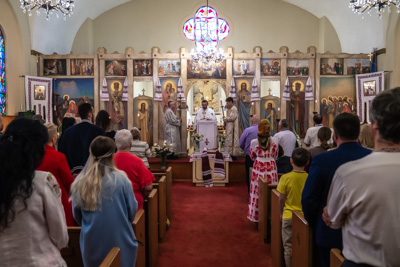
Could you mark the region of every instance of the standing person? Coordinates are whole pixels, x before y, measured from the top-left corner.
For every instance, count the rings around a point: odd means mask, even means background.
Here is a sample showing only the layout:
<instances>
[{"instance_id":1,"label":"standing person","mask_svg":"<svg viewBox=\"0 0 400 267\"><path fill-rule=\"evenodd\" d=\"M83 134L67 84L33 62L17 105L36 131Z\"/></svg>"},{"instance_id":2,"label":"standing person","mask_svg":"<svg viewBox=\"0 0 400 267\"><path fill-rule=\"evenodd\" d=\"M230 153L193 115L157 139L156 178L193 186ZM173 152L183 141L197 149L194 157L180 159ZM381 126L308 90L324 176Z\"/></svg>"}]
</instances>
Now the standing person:
<instances>
[{"instance_id":1,"label":"standing person","mask_svg":"<svg viewBox=\"0 0 400 267\"><path fill-rule=\"evenodd\" d=\"M80 245L84 266L99 266L113 246L121 248L121 266L130 267L135 265L137 250L137 242L133 230L132 225L137 209L137 202L135 199L131 183L124 172L117 169L113 160L114 152L116 147L114 141L110 138L103 136L98 136L91 142L90 149L90 155L83 169L72 184L71 193L71 198L73 206L73 214L75 219L82 228L80 236Z\"/></svg>"},{"instance_id":2,"label":"standing person","mask_svg":"<svg viewBox=\"0 0 400 267\"><path fill-rule=\"evenodd\" d=\"M329 266L330 252L330 248L342 248L342 238L340 230L335 230L328 228L322 220L321 215L326 204L328 193L334 174L338 167L347 162L362 158L371 153L371 150L362 147L358 142L358 138L360 130L360 122L358 116L350 113L342 113L335 117L333 124L334 132L333 136L334 140L338 146L336 149L319 154L314 157L309 170L309 175L302 194L302 205L305 218L315 232L315 237L318 248L322 266Z\"/></svg>"},{"instance_id":3,"label":"standing person","mask_svg":"<svg viewBox=\"0 0 400 267\"><path fill-rule=\"evenodd\" d=\"M251 93L247 87L247 83L243 81L240 85L240 90L238 93L239 116L241 131L243 131L250 126L250 120L251 100Z\"/></svg>"},{"instance_id":4,"label":"standing person","mask_svg":"<svg viewBox=\"0 0 400 267\"><path fill-rule=\"evenodd\" d=\"M329 140L331 139L332 133L331 129L327 127L323 126L324 127L320 127L317 134L317 138L319 145L310 149L309 150L310 153L312 158L317 155L324 152L329 150L331 147L328 143Z\"/></svg>"},{"instance_id":5,"label":"standing person","mask_svg":"<svg viewBox=\"0 0 400 267\"><path fill-rule=\"evenodd\" d=\"M202 108L198 110L196 116L195 115L194 125L195 129L199 126L197 125L200 120L211 120L215 122L217 125L217 120L215 114L215 112L210 108L208 108L208 101L206 100L202 100L201 104L202 106Z\"/></svg>"},{"instance_id":6,"label":"standing person","mask_svg":"<svg viewBox=\"0 0 400 267\"><path fill-rule=\"evenodd\" d=\"M172 101L168 102L168 109L165 114L165 138L168 146L172 144L172 155L170 155L171 158L175 158L175 154L179 152L180 152L181 141L180 138L180 128L182 121L180 117L179 120L175 114L176 108L176 102Z\"/></svg>"},{"instance_id":7,"label":"standing person","mask_svg":"<svg viewBox=\"0 0 400 267\"><path fill-rule=\"evenodd\" d=\"M59 143L59 151L63 153L66 157L68 164L72 174L78 174L83 168L89 156L89 150L90 144L94 138L100 135L104 135L105 133L103 129L97 126L93 125L93 110L91 104L87 103L82 103L84 104L79 105L78 111L81 118L82 122L67 129Z\"/></svg>"},{"instance_id":8,"label":"standing person","mask_svg":"<svg viewBox=\"0 0 400 267\"><path fill-rule=\"evenodd\" d=\"M278 155L278 148L277 144L275 144L270 136L270 127L269 122L266 118L259 123L258 130L258 143L255 147L255 151L251 146L250 151L251 157L254 161L251 184L250 187L250 199L248 207L248 214L247 218L254 222L258 222L258 203L259 195L258 180L260 176L266 179L269 184L277 184L278 180L277 169L275 161Z\"/></svg>"},{"instance_id":9,"label":"standing person","mask_svg":"<svg viewBox=\"0 0 400 267\"><path fill-rule=\"evenodd\" d=\"M360 126L360 134L358 139L360 143L362 146L370 149L374 149L374 137L372 136L371 125L372 124L365 123Z\"/></svg>"},{"instance_id":10,"label":"standing person","mask_svg":"<svg viewBox=\"0 0 400 267\"><path fill-rule=\"evenodd\" d=\"M322 123L322 116L319 114L315 114L313 117L314 126L307 129L306 135L304 139L304 144L308 147L313 148L319 146L318 137L317 137L319 129L324 126Z\"/></svg>"},{"instance_id":11,"label":"standing person","mask_svg":"<svg viewBox=\"0 0 400 267\"><path fill-rule=\"evenodd\" d=\"M142 160L138 157L130 153L132 142L132 135L130 131L125 129L123 130L119 130L115 136L115 140L117 148L117 152L114 157L115 164L118 169L124 171L127 175L132 184L135 197L138 203L138 209L143 209L143 203L150 193L152 189L152 184L155 179L152 173L147 169Z\"/></svg>"},{"instance_id":12,"label":"standing person","mask_svg":"<svg viewBox=\"0 0 400 267\"><path fill-rule=\"evenodd\" d=\"M67 226L74 226L75 224L73 217L72 210L72 205L69 198L70 187L73 181L73 177L69 169L67 161L64 154L55 150L55 146L57 142L57 126L52 123L45 123L44 125L48 131L49 139L45 147L45 153L43 159L41 163L36 169L40 171L45 171L49 172L54 175L60 187L61 193L61 200L64 210L66 222Z\"/></svg>"},{"instance_id":13,"label":"standing person","mask_svg":"<svg viewBox=\"0 0 400 267\"><path fill-rule=\"evenodd\" d=\"M45 152L44 146L48 141L48 135L47 130L39 121L25 118L15 118L8 126L4 134L0 139L0 160L1 164L0 181L0 244L1 266L67 266L60 253L60 249L64 248L68 242L68 235L63 208L61 203L59 185L51 173L39 171L35 171L43 157Z\"/></svg>"},{"instance_id":14,"label":"standing person","mask_svg":"<svg viewBox=\"0 0 400 267\"><path fill-rule=\"evenodd\" d=\"M289 158L291 157L292 153L296 146L296 137L294 133L289 129L289 124L287 120L288 119L281 119L278 124L279 132L274 135L273 138L275 143L283 148L284 152L284 156L286 156Z\"/></svg>"},{"instance_id":15,"label":"standing person","mask_svg":"<svg viewBox=\"0 0 400 267\"><path fill-rule=\"evenodd\" d=\"M150 169L150 164L149 166L148 158L152 157L152 153L147 142L143 141L140 141L141 137L141 133L139 129L135 127L134 127L130 130L133 139L132 144L132 146L130 150L130 153L135 155L141 159L144 163L147 168Z\"/></svg>"},{"instance_id":16,"label":"standing person","mask_svg":"<svg viewBox=\"0 0 400 267\"><path fill-rule=\"evenodd\" d=\"M400 214L399 210L400 196L398 192L400 185L399 175L400 171L400 87L380 93L374 98L370 110L370 115L372 130L375 142L375 149L373 153L361 159L342 165L334 175L328 197L327 206L324 210L324 220L331 227L335 229L342 228L343 240L343 254L346 259L342 266L400 266L399 250L400 246Z\"/></svg>"},{"instance_id":17,"label":"standing person","mask_svg":"<svg viewBox=\"0 0 400 267\"><path fill-rule=\"evenodd\" d=\"M105 110L100 110L97 114L95 120L95 125L103 129L104 131L106 136L112 138L113 140L116 133L114 130L111 130L111 121L110 114Z\"/></svg>"},{"instance_id":18,"label":"standing person","mask_svg":"<svg viewBox=\"0 0 400 267\"><path fill-rule=\"evenodd\" d=\"M302 213L301 198L302 191L308 175L304 169L310 159L310 154L305 148L296 148L293 152L290 161L293 167L292 171L282 176L277 187L277 190L280 194L279 198L280 206L280 216L282 223L282 239L284 250L284 255L286 267L291 267L292 235L292 212L296 210Z\"/></svg>"},{"instance_id":19,"label":"standing person","mask_svg":"<svg viewBox=\"0 0 400 267\"><path fill-rule=\"evenodd\" d=\"M238 156L240 152L239 145L239 133L238 112L236 106L233 105L233 98L229 97L226 99L227 115L224 120L226 131L226 138L225 145L227 153L228 153L232 156Z\"/></svg>"},{"instance_id":20,"label":"standing person","mask_svg":"<svg viewBox=\"0 0 400 267\"><path fill-rule=\"evenodd\" d=\"M258 125L260 121L260 119L259 115L253 115L251 119L251 123L253 125L251 126L246 129L245 129L240 138L239 142L240 146L243 150L245 155L245 163L246 177L246 181L248 189L248 194L250 194L250 175L249 171L251 166L252 168L254 163L251 158L250 153L250 145L252 140L257 139L258 129Z\"/></svg>"}]
</instances>

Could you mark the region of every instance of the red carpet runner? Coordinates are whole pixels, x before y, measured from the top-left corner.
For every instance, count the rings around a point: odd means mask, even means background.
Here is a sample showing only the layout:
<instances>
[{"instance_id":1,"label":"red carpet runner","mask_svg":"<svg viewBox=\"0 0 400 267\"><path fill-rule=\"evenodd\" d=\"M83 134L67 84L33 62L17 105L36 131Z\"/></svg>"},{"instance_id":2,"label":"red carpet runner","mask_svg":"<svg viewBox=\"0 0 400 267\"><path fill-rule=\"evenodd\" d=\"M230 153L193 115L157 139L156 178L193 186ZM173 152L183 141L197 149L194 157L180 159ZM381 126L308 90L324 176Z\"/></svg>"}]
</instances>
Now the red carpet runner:
<instances>
[{"instance_id":1,"label":"red carpet runner","mask_svg":"<svg viewBox=\"0 0 400 267\"><path fill-rule=\"evenodd\" d=\"M172 188L173 218L170 228L164 240L160 245L158 263L159 267L170 266L205 266L209 267L216 266L273 266L270 254L270 245L263 244L258 234L255 223L250 222L247 218L247 189L245 183L233 183L226 187L215 187L211 188L197 187L190 183L174 183Z\"/></svg>"}]
</instances>

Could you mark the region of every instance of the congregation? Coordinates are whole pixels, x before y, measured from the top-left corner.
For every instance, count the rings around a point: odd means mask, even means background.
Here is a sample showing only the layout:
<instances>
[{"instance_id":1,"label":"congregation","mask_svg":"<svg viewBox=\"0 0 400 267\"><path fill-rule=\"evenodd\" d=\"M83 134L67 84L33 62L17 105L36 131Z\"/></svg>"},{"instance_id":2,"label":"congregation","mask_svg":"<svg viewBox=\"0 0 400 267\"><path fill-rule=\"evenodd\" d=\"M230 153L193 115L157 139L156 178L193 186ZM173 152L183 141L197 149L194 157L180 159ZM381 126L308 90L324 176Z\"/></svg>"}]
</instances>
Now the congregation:
<instances>
[{"instance_id":1,"label":"congregation","mask_svg":"<svg viewBox=\"0 0 400 267\"><path fill-rule=\"evenodd\" d=\"M285 265L292 266L292 213L299 210L313 230L318 251L320 266L330 266L330 252L332 248L340 248L345 258L343 266L398 266L400 262L396 254L400 246L399 239L398 195L396 190L400 185L396 175L400 170L400 87L380 93L374 98L370 111L371 124L360 124L359 116L349 113L338 114L333 121L333 129L323 126L320 113L313 116L314 126L308 129L302 145L286 119L279 120L277 134L271 135L270 121L254 114L250 120L251 126L245 129L239 139L237 130L238 120L237 111L232 98L226 98L227 109L232 109L225 119L228 153L234 157L239 147L244 150L248 203L247 219L259 223L260 178L272 185L277 185ZM155 177L150 171L147 158L151 156L148 144L140 140L140 129L110 131L109 114L104 110L98 112L96 118L92 107L88 102L78 106L78 112L82 121L77 124L69 118L64 118L61 136L57 138L57 127L52 123L44 123L36 119L16 118L9 124L0 138L0 161L3 165L0 180L0 252L2 263L6 266L67 266L59 251L68 244L67 226L81 225L80 246L84 266L99 266L109 251L116 246L121 249L121 266L135 266L138 242L131 225L138 210L142 209L144 200L150 195ZM176 132L170 127L179 126L181 121L175 117L173 102L169 102L165 120L167 140L176 148ZM214 120L212 111L208 110L207 101L203 101L204 114L210 113L208 120ZM23 254L10 253L18 248Z\"/></svg>"}]
</instances>

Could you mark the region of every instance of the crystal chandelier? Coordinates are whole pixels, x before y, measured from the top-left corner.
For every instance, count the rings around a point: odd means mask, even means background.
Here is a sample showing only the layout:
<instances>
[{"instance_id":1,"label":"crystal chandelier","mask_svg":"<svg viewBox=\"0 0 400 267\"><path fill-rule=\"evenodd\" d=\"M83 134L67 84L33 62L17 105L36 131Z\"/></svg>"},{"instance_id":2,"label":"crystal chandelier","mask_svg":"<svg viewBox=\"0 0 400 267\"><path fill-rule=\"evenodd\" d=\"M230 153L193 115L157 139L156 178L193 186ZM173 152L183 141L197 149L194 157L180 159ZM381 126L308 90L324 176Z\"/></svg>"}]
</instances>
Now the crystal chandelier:
<instances>
[{"instance_id":1,"label":"crystal chandelier","mask_svg":"<svg viewBox=\"0 0 400 267\"><path fill-rule=\"evenodd\" d=\"M28 12L29 16L32 16L32 11L36 10L37 15L41 15L40 14L41 9L46 16L47 20L49 20L51 15L55 14L58 19L59 17L58 13L61 12L64 16L65 21L67 16L70 17L73 13L73 8L75 7L74 0L20 0L21 6L20 6L23 10L24 13Z\"/></svg>"},{"instance_id":2,"label":"crystal chandelier","mask_svg":"<svg viewBox=\"0 0 400 267\"><path fill-rule=\"evenodd\" d=\"M382 14L386 9L389 14L391 12L391 8L392 6L396 7L397 14L398 13L400 13L400 0L350 0L350 7L354 13L360 14L364 14L365 12L370 15L371 15L371 11L375 9L377 13L379 18L381 18Z\"/></svg>"}]
</instances>

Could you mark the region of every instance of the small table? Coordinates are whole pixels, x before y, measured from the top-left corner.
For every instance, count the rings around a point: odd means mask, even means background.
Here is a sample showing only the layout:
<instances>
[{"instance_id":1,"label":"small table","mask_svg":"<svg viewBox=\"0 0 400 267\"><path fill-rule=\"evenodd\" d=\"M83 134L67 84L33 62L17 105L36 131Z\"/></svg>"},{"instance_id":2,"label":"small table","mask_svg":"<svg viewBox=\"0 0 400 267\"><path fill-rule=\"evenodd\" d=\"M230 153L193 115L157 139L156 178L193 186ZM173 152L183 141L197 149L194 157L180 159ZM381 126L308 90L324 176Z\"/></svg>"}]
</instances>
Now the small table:
<instances>
[{"instance_id":1,"label":"small table","mask_svg":"<svg viewBox=\"0 0 400 267\"><path fill-rule=\"evenodd\" d=\"M232 160L228 153L222 153L224 158L225 177L214 177L214 169L216 152L215 151L208 151L208 155L210 166L213 183L214 186L225 186L229 181L229 164ZM190 162L192 162L192 179L193 183L197 186L204 186L202 175L202 153L196 152L190 155Z\"/></svg>"}]
</instances>

